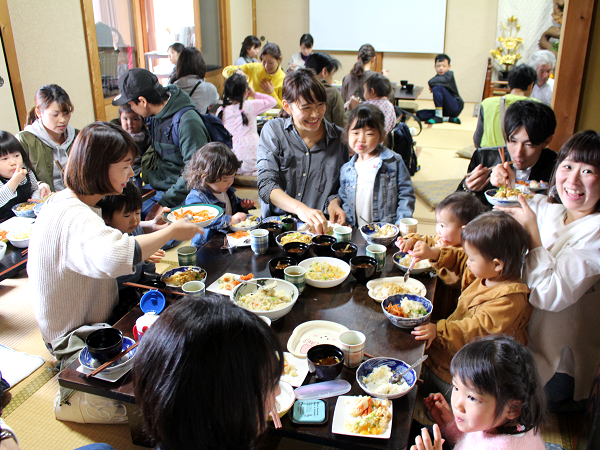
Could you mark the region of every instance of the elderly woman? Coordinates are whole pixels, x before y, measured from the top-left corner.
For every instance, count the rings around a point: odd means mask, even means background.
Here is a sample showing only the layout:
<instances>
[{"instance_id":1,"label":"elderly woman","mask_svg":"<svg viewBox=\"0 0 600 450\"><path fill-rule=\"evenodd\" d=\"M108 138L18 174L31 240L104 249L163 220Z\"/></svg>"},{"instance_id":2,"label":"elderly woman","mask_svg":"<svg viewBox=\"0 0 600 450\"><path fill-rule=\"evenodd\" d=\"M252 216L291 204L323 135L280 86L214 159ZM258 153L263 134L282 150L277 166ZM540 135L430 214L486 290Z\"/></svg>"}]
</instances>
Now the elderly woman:
<instances>
[{"instance_id":1,"label":"elderly woman","mask_svg":"<svg viewBox=\"0 0 600 450\"><path fill-rule=\"evenodd\" d=\"M597 329L597 319L600 314L600 135L590 129L576 134L561 147L548 197L537 195L529 204L519 195L521 208L499 208L513 215L526 229L530 236L530 248L523 271L523 280L531 290L529 301L535 308L528 328L530 342L550 403L551 411L570 411L582 409L591 387L600 353L600 334Z\"/></svg>"},{"instance_id":2,"label":"elderly woman","mask_svg":"<svg viewBox=\"0 0 600 450\"><path fill-rule=\"evenodd\" d=\"M294 213L303 221L309 224L317 233L321 234L327 231L327 219L323 212L329 213L329 220L334 223L345 224L346 216L338 196L340 171L343 164L349 160L348 148L342 142L342 129L323 119L326 109L327 95L322 83L311 69L299 69L286 76L283 85L283 107L287 118L280 118L269 121L262 130L257 153L258 187L262 213L264 217L274 214Z\"/></svg>"},{"instance_id":3,"label":"elderly woman","mask_svg":"<svg viewBox=\"0 0 600 450\"><path fill-rule=\"evenodd\" d=\"M554 83L554 79L549 77L551 72L554 70L556 63L556 57L553 52L546 50L540 50L535 53L532 56L530 65L537 71L537 81L530 97L537 99L550 106L551 104Z\"/></svg>"}]
</instances>

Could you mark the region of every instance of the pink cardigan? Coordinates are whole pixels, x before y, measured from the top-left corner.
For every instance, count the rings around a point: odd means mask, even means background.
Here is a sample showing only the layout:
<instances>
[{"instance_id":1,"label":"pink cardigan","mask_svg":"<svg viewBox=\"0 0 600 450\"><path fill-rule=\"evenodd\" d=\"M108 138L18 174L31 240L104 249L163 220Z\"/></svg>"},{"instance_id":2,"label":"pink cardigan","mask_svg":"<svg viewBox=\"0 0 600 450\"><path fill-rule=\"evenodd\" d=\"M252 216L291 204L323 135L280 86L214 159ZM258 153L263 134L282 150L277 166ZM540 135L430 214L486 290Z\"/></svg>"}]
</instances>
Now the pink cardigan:
<instances>
[{"instance_id":1,"label":"pink cardigan","mask_svg":"<svg viewBox=\"0 0 600 450\"><path fill-rule=\"evenodd\" d=\"M463 433L457 429L455 420L446 425L442 430L442 435L450 442L457 442L453 450L545 450L545 445L541 437L541 432L534 433L534 429L525 433L514 435L500 434L498 435L488 434L482 431L469 433Z\"/></svg>"}]
</instances>

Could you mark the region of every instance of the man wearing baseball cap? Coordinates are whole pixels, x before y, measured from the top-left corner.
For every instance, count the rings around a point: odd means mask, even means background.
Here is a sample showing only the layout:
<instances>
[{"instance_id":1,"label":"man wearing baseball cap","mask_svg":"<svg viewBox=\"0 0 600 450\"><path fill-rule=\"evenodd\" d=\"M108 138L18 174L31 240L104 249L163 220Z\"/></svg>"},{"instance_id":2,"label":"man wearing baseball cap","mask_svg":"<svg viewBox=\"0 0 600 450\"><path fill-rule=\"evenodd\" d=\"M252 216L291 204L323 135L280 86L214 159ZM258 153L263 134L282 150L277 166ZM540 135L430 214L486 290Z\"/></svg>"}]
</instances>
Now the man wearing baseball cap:
<instances>
[{"instance_id":1,"label":"man wearing baseball cap","mask_svg":"<svg viewBox=\"0 0 600 450\"><path fill-rule=\"evenodd\" d=\"M119 80L120 94L113 99L112 104L118 106L128 103L134 112L145 118L150 118L149 127L151 146L142 158L142 171L145 179L158 193L152 200L158 204L149 209L146 203L144 209L150 219L159 211L161 206L174 207L183 204L189 191L182 175L185 166L197 150L210 141L209 134L199 114L194 110L189 110L182 115L178 130L180 143L179 147L174 144L170 130L173 116L182 108L195 105L188 94L173 85L163 87L155 75L146 69L136 68L127 71Z\"/></svg>"}]
</instances>

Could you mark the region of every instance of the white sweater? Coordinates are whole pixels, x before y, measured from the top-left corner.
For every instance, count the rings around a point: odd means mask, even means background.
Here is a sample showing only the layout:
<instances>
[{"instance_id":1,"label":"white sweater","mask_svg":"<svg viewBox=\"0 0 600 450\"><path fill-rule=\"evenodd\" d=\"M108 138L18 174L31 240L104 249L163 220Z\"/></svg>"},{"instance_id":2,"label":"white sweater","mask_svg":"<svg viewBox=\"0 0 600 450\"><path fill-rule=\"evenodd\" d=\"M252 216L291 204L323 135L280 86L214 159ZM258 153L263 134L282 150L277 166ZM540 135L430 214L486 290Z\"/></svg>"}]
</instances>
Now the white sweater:
<instances>
[{"instance_id":1,"label":"white sweater","mask_svg":"<svg viewBox=\"0 0 600 450\"><path fill-rule=\"evenodd\" d=\"M600 336L597 323L600 312L600 213L592 214L564 226L565 207L560 204L549 204L544 196L536 195L529 205L536 214L543 246L530 251L527 255L523 272L523 280L531 290L529 300L534 309L528 328L531 349L533 353L544 385L557 372L567 373L575 378L575 401L588 397L600 355Z\"/></svg>"},{"instance_id":2,"label":"white sweater","mask_svg":"<svg viewBox=\"0 0 600 450\"><path fill-rule=\"evenodd\" d=\"M31 287L33 310L44 340L49 343L54 339L63 336L85 324L92 324L106 321L118 300L116 277L134 272L133 264L136 239L105 225L99 214L100 209L92 209L77 199L67 196L67 190L54 195L43 208L34 225L29 247L29 255L27 269Z\"/></svg>"}]
</instances>

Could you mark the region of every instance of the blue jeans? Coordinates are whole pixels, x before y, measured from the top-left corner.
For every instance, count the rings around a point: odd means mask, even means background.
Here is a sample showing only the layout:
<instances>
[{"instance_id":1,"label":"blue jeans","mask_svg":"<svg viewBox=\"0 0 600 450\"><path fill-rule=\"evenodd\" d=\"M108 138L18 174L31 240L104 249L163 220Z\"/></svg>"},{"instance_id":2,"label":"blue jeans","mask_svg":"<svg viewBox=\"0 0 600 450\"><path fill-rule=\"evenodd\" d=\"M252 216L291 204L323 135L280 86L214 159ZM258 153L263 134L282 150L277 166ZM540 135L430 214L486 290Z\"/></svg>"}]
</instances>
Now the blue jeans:
<instances>
[{"instance_id":1,"label":"blue jeans","mask_svg":"<svg viewBox=\"0 0 600 450\"><path fill-rule=\"evenodd\" d=\"M462 109L455 98L451 95L445 87L441 86L434 86L432 89L434 103L436 107L443 107L443 117L456 117L460 115Z\"/></svg>"},{"instance_id":2,"label":"blue jeans","mask_svg":"<svg viewBox=\"0 0 600 450\"><path fill-rule=\"evenodd\" d=\"M577 401L574 400L574 378L567 374L557 372L547 383L544 388L548 401L548 408L550 412L563 413L575 412L584 410L588 399Z\"/></svg>"}]
</instances>

